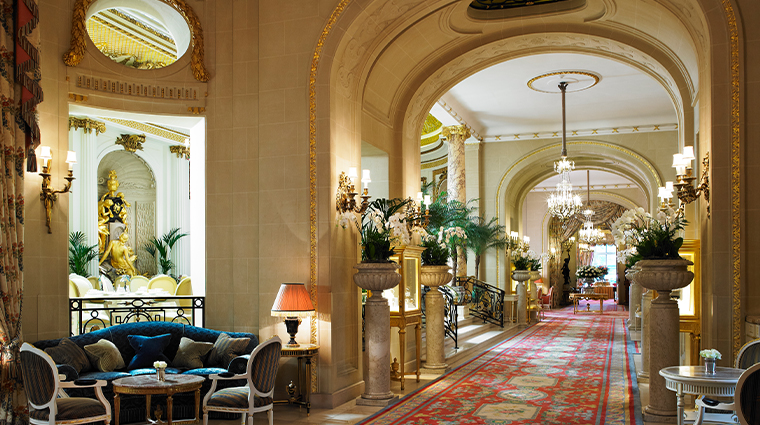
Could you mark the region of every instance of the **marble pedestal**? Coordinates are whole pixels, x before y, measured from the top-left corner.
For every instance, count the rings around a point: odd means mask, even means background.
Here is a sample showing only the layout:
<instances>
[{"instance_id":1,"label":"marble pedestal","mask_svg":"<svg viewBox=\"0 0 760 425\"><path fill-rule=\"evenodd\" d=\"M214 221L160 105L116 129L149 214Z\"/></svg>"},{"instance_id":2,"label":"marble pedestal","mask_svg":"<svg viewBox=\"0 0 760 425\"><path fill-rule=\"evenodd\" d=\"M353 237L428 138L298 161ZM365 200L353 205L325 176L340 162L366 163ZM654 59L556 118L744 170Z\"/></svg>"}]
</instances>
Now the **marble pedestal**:
<instances>
[{"instance_id":1,"label":"marble pedestal","mask_svg":"<svg viewBox=\"0 0 760 425\"><path fill-rule=\"evenodd\" d=\"M427 353L425 365L422 372L428 374L444 374L449 368L445 361L444 338L444 305L445 301L438 287L433 286L425 296L426 331Z\"/></svg>"},{"instance_id":2,"label":"marble pedestal","mask_svg":"<svg viewBox=\"0 0 760 425\"><path fill-rule=\"evenodd\" d=\"M656 299L652 301L649 311L649 367L651 372L649 376L649 403L644 410L645 420L649 422L674 422L677 418L677 398L675 392L666 388L665 378L658 373L663 368L679 365L679 312L677 302L670 299L671 291L664 291L660 290Z\"/></svg>"},{"instance_id":3,"label":"marble pedestal","mask_svg":"<svg viewBox=\"0 0 760 425\"><path fill-rule=\"evenodd\" d=\"M517 322L519 326L527 326L527 290L525 282L518 282L516 285L516 291L518 296L517 307Z\"/></svg>"},{"instance_id":4,"label":"marble pedestal","mask_svg":"<svg viewBox=\"0 0 760 425\"><path fill-rule=\"evenodd\" d=\"M641 320L636 317L636 313L641 305L642 293L642 286L635 282L632 282L630 286L629 309L628 330L641 330Z\"/></svg>"},{"instance_id":5,"label":"marble pedestal","mask_svg":"<svg viewBox=\"0 0 760 425\"><path fill-rule=\"evenodd\" d=\"M652 301L653 293L651 290L647 290L642 294L641 301L641 348L642 370L638 372L637 377L639 381L645 382L649 382L650 360L650 350L651 336L649 322L650 324L650 309Z\"/></svg>"},{"instance_id":6,"label":"marble pedestal","mask_svg":"<svg viewBox=\"0 0 760 425\"><path fill-rule=\"evenodd\" d=\"M368 376L365 380L365 391L356 401L356 405L386 406L399 398L390 391L390 308L386 299L381 296L381 291L373 291L371 297L367 299L365 306L365 348L368 354Z\"/></svg>"}]
</instances>

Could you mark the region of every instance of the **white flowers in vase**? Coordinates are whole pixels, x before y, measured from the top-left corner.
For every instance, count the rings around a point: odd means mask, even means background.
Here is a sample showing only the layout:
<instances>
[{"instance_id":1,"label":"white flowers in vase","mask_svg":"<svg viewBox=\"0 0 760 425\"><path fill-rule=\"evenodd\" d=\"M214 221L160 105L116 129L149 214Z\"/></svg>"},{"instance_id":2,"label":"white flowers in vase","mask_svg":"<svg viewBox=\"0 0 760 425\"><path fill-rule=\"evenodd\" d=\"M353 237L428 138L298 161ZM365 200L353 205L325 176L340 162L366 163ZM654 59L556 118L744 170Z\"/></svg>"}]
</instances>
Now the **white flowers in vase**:
<instances>
[{"instance_id":1,"label":"white flowers in vase","mask_svg":"<svg viewBox=\"0 0 760 425\"><path fill-rule=\"evenodd\" d=\"M167 367L167 363L163 361L155 361L153 364L154 368L159 369L163 369Z\"/></svg>"},{"instance_id":2,"label":"white flowers in vase","mask_svg":"<svg viewBox=\"0 0 760 425\"><path fill-rule=\"evenodd\" d=\"M718 350L714 349L704 349L706 350L701 350L699 354L701 358L709 359L718 360L722 358L721 354Z\"/></svg>"}]
</instances>

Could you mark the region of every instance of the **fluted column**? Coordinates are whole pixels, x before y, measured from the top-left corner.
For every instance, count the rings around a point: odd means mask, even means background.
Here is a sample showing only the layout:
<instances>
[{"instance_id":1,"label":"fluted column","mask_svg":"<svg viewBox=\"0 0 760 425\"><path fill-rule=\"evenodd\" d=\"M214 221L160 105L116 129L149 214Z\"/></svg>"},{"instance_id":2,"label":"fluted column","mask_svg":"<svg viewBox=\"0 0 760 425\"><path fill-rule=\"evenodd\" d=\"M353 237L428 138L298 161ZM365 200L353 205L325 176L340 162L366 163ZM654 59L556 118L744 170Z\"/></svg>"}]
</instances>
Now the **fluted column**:
<instances>
[{"instance_id":1,"label":"fluted column","mask_svg":"<svg viewBox=\"0 0 760 425\"><path fill-rule=\"evenodd\" d=\"M455 200L464 204L467 202L466 195L465 156L465 140L470 137L470 131L463 125L456 126L447 126L442 128L442 135L447 139L448 147L447 188L448 200ZM466 257L466 250L459 248L457 254L457 276L467 276Z\"/></svg>"},{"instance_id":2,"label":"fluted column","mask_svg":"<svg viewBox=\"0 0 760 425\"><path fill-rule=\"evenodd\" d=\"M105 123L87 118L69 117L69 133L70 149L77 153L77 162L74 166L74 175L76 179L73 181L69 200L71 204L69 218L69 232L82 231L85 236L85 243L89 246L98 245L98 208L97 175L98 162L97 157L97 135L106 131ZM97 276L97 261L92 261L88 266L88 270L91 275Z\"/></svg>"},{"instance_id":3,"label":"fluted column","mask_svg":"<svg viewBox=\"0 0 760 425\"><path fill-rule=\"evenodd\" d=\"M178 158L171 158L172 181L169 186L174 188L171 193L171 201L169 207L169 212L171 215L170 228L176 227L180 228L180 233L188 233L188 235L177 242L171 253L172 261L175 263L174 274L178 276L183 275L192 275L190 259L190 250L192 234L190 234L190 199L189 195L190 179L190 159L185 157L184 153L179 153L172 151ZM189 150L187 155L189 158Z\"/></svg>"}]
</instances>

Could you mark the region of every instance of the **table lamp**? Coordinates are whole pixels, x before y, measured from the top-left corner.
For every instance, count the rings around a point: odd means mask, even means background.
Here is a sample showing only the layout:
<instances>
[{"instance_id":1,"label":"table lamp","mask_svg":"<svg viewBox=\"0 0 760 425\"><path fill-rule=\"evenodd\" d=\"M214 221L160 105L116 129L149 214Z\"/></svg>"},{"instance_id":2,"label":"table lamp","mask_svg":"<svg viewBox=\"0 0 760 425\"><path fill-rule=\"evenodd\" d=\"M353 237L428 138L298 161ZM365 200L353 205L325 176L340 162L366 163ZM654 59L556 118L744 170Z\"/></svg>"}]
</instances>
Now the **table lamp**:
<instances>
[{"instance_id":1,"label":"table lamp","mask_svg":"<svg viewBox=\"0 0 760 425\"><path fill-rule=\"evenodd\" d=\"M295 338L299 325L301 322L301 318L313 316L315 312L310 296L303 283L283 283L280 288L271 311L271 315L277 317L284 317L287 332L290 336L290 339L286 345L288 347L300 347Z\"/></svg>"}]
</instances>

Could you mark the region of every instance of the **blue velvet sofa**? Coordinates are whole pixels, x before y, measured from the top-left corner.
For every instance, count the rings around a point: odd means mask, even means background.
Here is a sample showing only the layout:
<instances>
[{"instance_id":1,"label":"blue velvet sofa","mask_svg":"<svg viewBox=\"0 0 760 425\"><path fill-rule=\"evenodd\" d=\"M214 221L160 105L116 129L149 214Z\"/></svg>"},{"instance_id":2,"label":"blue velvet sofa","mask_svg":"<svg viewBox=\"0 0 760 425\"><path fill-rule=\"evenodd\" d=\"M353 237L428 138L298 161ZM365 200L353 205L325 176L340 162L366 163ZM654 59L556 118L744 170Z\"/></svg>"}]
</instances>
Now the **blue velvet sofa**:
<instances>
[{"instance_id":1,"label":"blue velvet sofa","mask_svg":"<svg viewBox=\"0 0 760 425\"><path fill-rule=\"evenodd\" d=\"M80 347L95 343L101 339L107 339L116 345L128 366L136 351L129 345L128 335L137 335L151 337L171 333L171 341L163 352L171 361L177 352L181 338L186 337L195 341L214 342L220 334L225 333L234 338L251 338L244 354L250 354L258 344L258 339L254 334L246 333L226 332L169 322L138 322L122 324L69 338ZM66 374L66 381L81 378L88 378L108 381L108 385L102 389L107 399L111 401L113 412L113 394L111 381L123 377L155 373L154 368L101 372L97 370L77 374L76 369L69 365L57 365L60 374ZM122 396L120 406L120 423L144 421L146 417L144 396ZM203 376L229 371L236 373L245 373L248 356L233 358L227 369L213 367L185 370L168 367L166 373L179 373ZM174 396L174 408L173 417L180 419L191 418L194 414L194 393L182 393ZM62 339L42 340L33 343L36 347L42 349L57 346ZM86 389L66 391L72 396L94 396L94 391L90 388ZM158 404L165 406L165 396L152 396L152 412ZM245 381L221 381L226 387L244 385ZM211 384L210 380L206 380L201 389L201 400L209 389ZM239 415L221 415L217 417L239 418Z\"/></svg>"}]
</instances>

